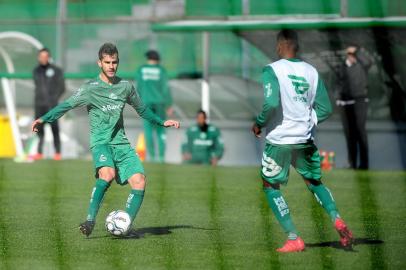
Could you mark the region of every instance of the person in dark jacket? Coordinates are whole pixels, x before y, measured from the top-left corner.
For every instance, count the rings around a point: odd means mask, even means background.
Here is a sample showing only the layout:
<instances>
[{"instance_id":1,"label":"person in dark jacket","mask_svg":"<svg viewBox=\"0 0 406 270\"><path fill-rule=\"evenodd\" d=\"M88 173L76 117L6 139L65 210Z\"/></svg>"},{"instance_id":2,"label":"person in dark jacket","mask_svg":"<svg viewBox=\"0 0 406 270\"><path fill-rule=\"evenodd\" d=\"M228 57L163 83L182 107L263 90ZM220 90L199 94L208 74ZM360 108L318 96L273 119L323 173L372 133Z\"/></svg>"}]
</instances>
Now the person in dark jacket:
<instances>
[{"instance_id":1,"label":"person in dark jacket","mask_svg":"<svg viewBox=\"0 0 406 270\"><path fill-rule=\"evenodd\" d=\"M39 64L33 69L33 78L35 86L35 99L34 101L35 119L41 116L57 105L60 98L65 91L65 84L62 69L50 63L50 51L46 48L39 50L37 59ZM53 135L55 151L54 160L61 160L61 145L59 133L59 126L57 121L56 121L49 125L51 125ZM35 161L43 158L44 129L42 125L38 130L39 141L37 153L34 157Z\"/></svg>"},{"instance_id":2,"label":"person in dark jacket","mask_svg":"<svg viewBox=\"0 0 406 270\"><path fill-rule=\"evenodd\" d=\"M340 87L338 92L337 103L339 107L347 145L348 157L349 166L354 169L369 169L368 144L366 126L368 103L368 71L371 66L372 62L365 50L355 46L351 46L346 49L346 58L339 71L339 77ZM359 165L357 163L359 157Z\"/></svg>"}]
</instances>

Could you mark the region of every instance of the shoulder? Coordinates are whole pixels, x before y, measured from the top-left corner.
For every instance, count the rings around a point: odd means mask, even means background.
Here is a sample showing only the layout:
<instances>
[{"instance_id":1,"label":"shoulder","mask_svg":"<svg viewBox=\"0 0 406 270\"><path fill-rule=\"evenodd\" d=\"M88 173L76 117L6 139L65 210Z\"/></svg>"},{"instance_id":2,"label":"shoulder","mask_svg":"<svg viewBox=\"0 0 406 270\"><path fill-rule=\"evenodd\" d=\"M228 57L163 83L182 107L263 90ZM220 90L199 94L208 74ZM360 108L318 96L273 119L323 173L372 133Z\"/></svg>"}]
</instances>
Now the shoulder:
<instances>
[{"instance_id":1,"label":"shoulder","mask_svg":"<svg viewBox=\"0 0 406 270\"><path fill-rule=\"evenodd\" d=\"M211 124L209 124L208 129L208 131L214 133L218 133L219 131L219 129L215 126Z\"/></svg>"},{"instance_id":2,"label":"shoulder","mask_svg":"<svg viewBox=\"0 0 406 270\"><path fill-rule=\"evenodd\" d=\"M62 68L59 67L53 64L50 64L50 67L55 70L56 73L63 73L63 72Z\"/></svg>"}]
</instances>

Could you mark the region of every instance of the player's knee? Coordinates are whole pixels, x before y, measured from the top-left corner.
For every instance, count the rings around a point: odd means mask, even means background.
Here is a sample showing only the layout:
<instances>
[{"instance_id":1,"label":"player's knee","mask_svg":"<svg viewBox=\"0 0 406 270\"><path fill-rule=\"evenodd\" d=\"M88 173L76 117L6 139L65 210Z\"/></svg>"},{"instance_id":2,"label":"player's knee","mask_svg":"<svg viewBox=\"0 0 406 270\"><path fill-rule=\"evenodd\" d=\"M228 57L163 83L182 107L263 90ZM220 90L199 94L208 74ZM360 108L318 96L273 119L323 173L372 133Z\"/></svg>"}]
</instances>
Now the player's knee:
<instances>
[{"instance_id":1,"label":"player's knee","mask_svg":"<svg viewBox=\"0 0 406 270\"><path fill-rule=\"evenodd\" d=\"M278 184L272 184L265 180L263 180L263 186L264 190L266 188L270 189L268 188L275 189L280 189L280 185Z\"/></svg>"},{"instance_id":2,"label":"player's knee","mask_svg":"<svg viewBox=\"0 0 406 270\"><path fill-rule=\"evenodd\" d=\"M106 167L102 167L104 168L100 168L98 173L100 178L108 182L110 182L114 179L116 175L115 174L115 170L112 168Z\"/></svg>"},{"instance_id":3,"label":"player's knee","mask_svg":"<svg viewBox=\"0 0 406 270\"><path fill-rule=\"evenodd\" d=\"M135 174L128 181L131 187L131 188L136 189L144 189L146 184L146 177L142 174Z\"/></svg>"}]
</instances>

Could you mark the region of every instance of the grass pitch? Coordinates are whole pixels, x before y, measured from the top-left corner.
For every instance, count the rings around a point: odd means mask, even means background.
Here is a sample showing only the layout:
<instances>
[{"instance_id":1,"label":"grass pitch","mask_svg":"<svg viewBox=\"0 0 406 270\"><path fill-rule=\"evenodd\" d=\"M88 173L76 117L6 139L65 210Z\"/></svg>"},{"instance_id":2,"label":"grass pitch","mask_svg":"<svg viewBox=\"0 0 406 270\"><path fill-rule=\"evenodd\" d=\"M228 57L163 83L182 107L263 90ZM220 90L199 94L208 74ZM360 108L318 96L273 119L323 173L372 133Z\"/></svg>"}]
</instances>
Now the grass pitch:
<instances>
[{"instance_id":1,"label":"grass pitch","mask_svg":"<svg viewBox=\"0 0 406 270\"><path fill-rule=\"evenodd\" d=\"M130 189L115 184L110 188L100 211L94 232L88 239L78 232L78 224L85 219L90 193L94 183L91 163L86 161L43 161L30 164L17 164L7 160L0 160L0 269L240 269L406 269L406 172L357 172L342 170L335 170L324 175L324 182L333 192L341 214L354 232L357 244L354 251L346 251L338 247L338 237L327 216L308 191L298 175L292 171L290 182L283 192L289 204L294 221L307 245L306 252L294 254L278 254L274 250L283 243L285 237L267 205L258 176L258 169L253 167L235 168L162 165L147 164L148 185L143 206L136 220L136 238L119 239L111 236L104 230L104 219L110 211L123 208Z\"/></svg>"}]
</instances>

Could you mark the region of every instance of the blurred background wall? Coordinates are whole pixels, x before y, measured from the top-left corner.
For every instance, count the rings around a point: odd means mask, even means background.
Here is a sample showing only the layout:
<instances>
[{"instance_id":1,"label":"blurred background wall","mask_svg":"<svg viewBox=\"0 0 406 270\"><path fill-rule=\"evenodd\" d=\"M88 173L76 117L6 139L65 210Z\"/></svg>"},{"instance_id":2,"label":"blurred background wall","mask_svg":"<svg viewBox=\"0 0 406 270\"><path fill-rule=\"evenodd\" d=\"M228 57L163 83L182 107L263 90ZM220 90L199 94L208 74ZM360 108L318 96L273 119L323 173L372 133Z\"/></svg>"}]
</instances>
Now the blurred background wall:
<instances>
[{"instance_id":1,"label":"blurred background wall","mask_svg":"<svg viewBox=\"0 0 406 270\"><path fill-rule=\"evenodd\" d=\"M261 74L263 66L278 59L274 51L276 34L281 27L298 29L301 46L301 57L316 67L326 82L332 101L334 101L337 83L336 69L343 59L345 46L354 43L364 48L373 60L373 66L369 73L369 97L368 126L371 168L382 169L397 169L406 168L406 94L405 90L406 68L403 63L406 59L406 2L401 0L362 0L358 1L336 0L283 1L273 0L122 0L118 1L98 0L62 0L58 1L42 0L2 0L0 4L0 31L19 31L33 36L51 50L55 62L64 68L67 78L68 96L83 82L97 75L97 51L101 44L108 41L116 43L120 52L120 66L119 75L129 79L133 79L136 68L144 62L144 52L150 48L158 49L171 78L170 84L174 98L176 117L182 120L184 129L192 122L196 112L201 106L201 82L203 71L202 32L210 32L209 61L208 71L211 96L211 121L222 129L226 150L222 165L258 165L263 142L257 142L250 134L251 123L261 108L262 99ZM12 78L15 86L14 92L20 118L32 117L33 91L31 72L36 63L36 50L30 45L15 39L2 39L0 45L12 58L15 70L14 75L7 71L4 60L0 59L0 76ZM63 152L65 157L76 157L88 155L88 139L86 110L80 109L69 113L62 121L63 134ZM337 167L346 167L346 152L342 127L335 107L335 114L325 123L320 126L317 138L320 148L336 152ZM169 132L167 158L168 162L180 162L180 146L184 130ZM137 115L128 108L125 113L129 138L134 142L142 130ZM20 121L22 132L29 138L26 122ZM0 110L5 113L4 97L0 94ZM181 27L170 27L167 21L178 21ZM203 22L212 22L212 26L202 26Z\"/></svg>"}]
</instances>

